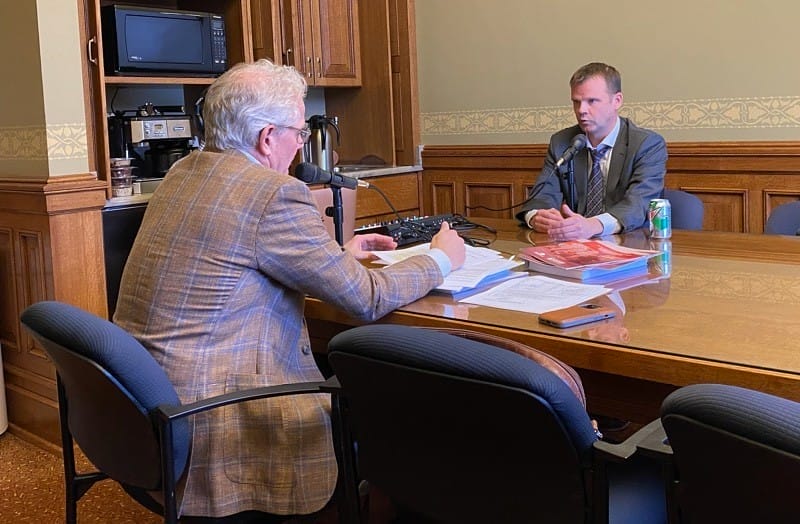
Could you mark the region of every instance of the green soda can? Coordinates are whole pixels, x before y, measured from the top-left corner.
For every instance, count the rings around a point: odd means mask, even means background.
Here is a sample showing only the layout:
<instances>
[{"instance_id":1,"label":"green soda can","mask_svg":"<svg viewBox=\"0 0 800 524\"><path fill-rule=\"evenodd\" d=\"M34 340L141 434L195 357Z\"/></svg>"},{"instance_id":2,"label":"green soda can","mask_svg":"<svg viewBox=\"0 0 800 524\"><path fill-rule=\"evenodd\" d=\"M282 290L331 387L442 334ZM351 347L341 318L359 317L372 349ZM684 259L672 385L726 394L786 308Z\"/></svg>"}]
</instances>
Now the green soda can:
<instances>
[{"instance_id":1,"label":"green soda can","mask_svg":"<svg viewBox=\"0 0 800 524\"><path fill-rule=\"evenodd\" d=\"M650 201L648 215L650 226L650 238L666 239L671 237L672 230L671 223L671 205L668 199L654 199Z\"/></svg>"}]
</instances>

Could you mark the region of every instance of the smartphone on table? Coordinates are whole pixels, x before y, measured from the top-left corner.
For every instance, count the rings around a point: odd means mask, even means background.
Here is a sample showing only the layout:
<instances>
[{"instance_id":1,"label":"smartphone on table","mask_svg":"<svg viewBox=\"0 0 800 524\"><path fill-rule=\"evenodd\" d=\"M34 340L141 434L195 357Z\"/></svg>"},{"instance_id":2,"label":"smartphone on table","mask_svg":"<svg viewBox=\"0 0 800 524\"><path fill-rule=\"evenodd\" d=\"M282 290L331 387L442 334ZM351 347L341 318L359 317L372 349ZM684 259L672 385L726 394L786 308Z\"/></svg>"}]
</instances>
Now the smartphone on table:
<instances>
[{"instance_id":1,"label":"smartphone on table","mask_svg":"<svg viewBox=\"0 0 800 524\"><path fill-rule=\"evenodd\" d=\"M559 328L566 328L605 319L613 318L616 314L615 310L610 307L599 304L589 302L581 304L551 311L543 313L539 315L539 322Z\"/></svg>"}]
</instances>

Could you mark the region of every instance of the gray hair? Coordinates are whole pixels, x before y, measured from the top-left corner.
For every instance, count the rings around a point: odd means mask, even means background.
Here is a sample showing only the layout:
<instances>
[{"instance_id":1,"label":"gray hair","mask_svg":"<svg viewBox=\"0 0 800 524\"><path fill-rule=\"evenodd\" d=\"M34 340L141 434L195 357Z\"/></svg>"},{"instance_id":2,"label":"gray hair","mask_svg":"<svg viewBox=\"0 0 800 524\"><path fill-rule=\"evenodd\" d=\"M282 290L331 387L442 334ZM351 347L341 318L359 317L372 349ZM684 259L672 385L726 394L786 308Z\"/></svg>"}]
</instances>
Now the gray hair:
<instances>
[{"instance_id":1,"label":"gray hair","mask_svg":"<svg viewBox=\"0 0 800 524\"><path fill-rule=\"evenodd\" d=\"M255 147L260 131L269 124L285 126L294 124L300 116L297 101L304 98L307 92L307 85L303 76L292 67L277 65L264 58L253 63L239 63L220 76L209 88L203 104L203 114L206 149L220 151L232 149L250 151Z\"/></svg>"}]
</instances>

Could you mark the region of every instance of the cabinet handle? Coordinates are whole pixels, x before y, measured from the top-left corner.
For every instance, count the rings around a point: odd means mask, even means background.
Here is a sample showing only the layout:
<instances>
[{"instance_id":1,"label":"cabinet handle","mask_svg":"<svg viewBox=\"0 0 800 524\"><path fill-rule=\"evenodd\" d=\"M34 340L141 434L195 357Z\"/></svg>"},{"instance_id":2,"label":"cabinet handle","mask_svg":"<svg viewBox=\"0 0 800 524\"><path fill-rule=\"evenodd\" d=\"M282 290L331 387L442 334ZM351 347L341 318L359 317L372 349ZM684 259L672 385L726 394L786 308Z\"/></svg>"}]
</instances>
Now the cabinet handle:
<instances>
[{"instance_id":1,"label":"cabinet handle","mask_svg":"<svg viewBox=\"0 0 800 524\"><path fill-rule=\"evenodd\" d=\"M87 45L87 56L90 63L97 65L98 63L97 59L94 55L93 51L96 46L97 39L95 35L88 40Z\"/></svg>"},{"instance_id":2,"label":"cabinet handle","mask_svg":"<svg viewBox=\"0 0 800 524\"><path fill-rule=\"evenodd\" d=\"M289 49L286 49L284 54L285 64L288 65L294 65L294 61L292 57L293 50L291 48L287 48Z\"/></svg>"},{"instance_id":3,"label":"cabinet handle","mask_svg":"<svg viewBox=\"0 0 800 524\"><path fill-rule=\"evenodd\" d=\"M321 72L322 68L321 63L321 58L319 57L317 57L317 66L318 64L317 71L317 75L320 79L322 77L322 73Z\"/></svg>"},{"instance_id":4,"label":"cabinet handle","mask_svg":"<svg viewBox=\"0 0 800 524\"><path fill-rule=\"evenodd\" d=\"M308 56L307 59L307 65L308 63L307 70L307 77L312 78L313 76L313 66L312 57Z\"/></svg>"}]
</instances>

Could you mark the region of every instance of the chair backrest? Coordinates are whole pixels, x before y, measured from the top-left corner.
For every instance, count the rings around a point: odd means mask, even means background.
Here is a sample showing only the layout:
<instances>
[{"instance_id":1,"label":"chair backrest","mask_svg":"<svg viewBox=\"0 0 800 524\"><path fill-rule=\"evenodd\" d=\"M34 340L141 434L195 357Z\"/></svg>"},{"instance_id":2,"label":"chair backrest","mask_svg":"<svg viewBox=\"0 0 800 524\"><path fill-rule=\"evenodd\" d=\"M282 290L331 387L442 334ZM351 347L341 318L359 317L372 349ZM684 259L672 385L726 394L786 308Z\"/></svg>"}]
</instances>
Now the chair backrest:
<instances>
[{"instance_id":1,"label":"chair backrest","mask_svg":"<svg viewBox=\"0 0 800 524\"><path fill-rule=\"evenodd\" d=\"M767 234L788 235L795 235L800 234L800 201L784 203L772 209L766 223L764 232Z\"/></svg>"},{"instance_id":2,"label":"chair backrest","mask_svg":"<svg viewBox=\"0 0 800 524\"><path fill-rule=\"evenodd\" d=\"M671 189L664 189L664 198L670 201L672 212L672 226L674 229L697 230L701 230L703 226L704 212L704 206L702 200L693 194L679 190Z\"/></svg>"},{"instance_id":3,"label":"chair backrest","mask_svg":"<svg viewBox=\"0 0 800 524\"><path fill-rule=\"evenodd\" d=\"M589 509L586 476L596 436L584 407L563 380L525 356L464 337L418 328L393 325L370 325L352 329L333 337L329 345L329 360L341 384L346 404L347 426L352 428L357 445L359 473L400 505L435 520L445 522L586 522Z\"/></svg>"},{"instance_id":4,"label":"chair backrest","mask_svg":"<svg viewBox=\"0 0 800 524\"><path fill-rule=\"evenodd\" d=\"M356 208L356 200L357 190L341 189L343 221L342 219L342 237L343 242L347 242L354 236ZM335 224L333 218L326 214L326 209L333 205L333 195L330 187L317 187L310 190L314 199L319 212L322 215L323 223L331 238L335 240Z\"/></svg>"},{"instance_id":5,"label":"chair backrest","mask_svg":"<svg viewBox=\"0 0 800 524\"><path fill-rule=\"evenodd\" d=\"M682 522L798 522L796 498L800 466L800 404L764 393L732 386L715 384L698 384L679 389L666 398L662 406L662 422L672 449L677 480L675 498Z\"/></svg>"},{"instance_id":6,"label":"chair backrest","mask_svg":"<svg viewBox=\"0 0 800 524\"><path fill-rule=\"evenodd\" d=\"M158 490L161 485L161 462L159 437L149 413L159 405L180 405L179 398L164 371L141 344L125 331L107 320L65 303L46 301L29 306L21 315L21 321L55 364L60 384L60 409L66 409L68 428L61 427L62 433L68 430L86 456L101 471L121 483L146 490ZM187 461L190 444L189 422L182 420L173 426L174 478L180 478Z\"/></svg>"}]
</instances>

